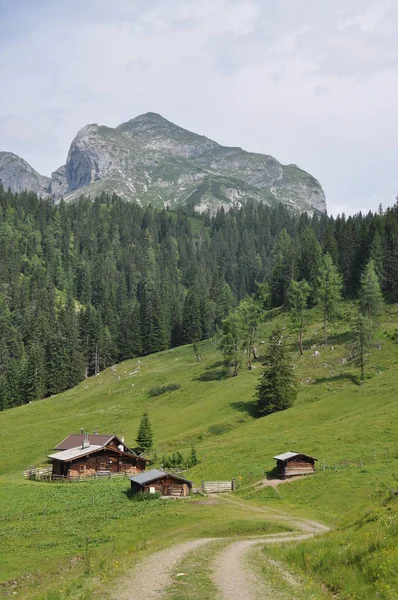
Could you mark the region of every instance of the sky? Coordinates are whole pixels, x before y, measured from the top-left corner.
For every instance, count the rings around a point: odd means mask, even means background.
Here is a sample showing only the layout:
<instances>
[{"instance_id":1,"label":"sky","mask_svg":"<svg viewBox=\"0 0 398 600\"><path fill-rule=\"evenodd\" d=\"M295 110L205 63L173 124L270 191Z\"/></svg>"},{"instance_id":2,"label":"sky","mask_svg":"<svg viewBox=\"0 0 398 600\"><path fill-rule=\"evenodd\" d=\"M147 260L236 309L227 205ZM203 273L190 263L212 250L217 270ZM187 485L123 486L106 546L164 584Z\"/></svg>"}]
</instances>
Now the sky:
<instances>
[{"instance_id":1,"label":"sky","mask_svg":"<svg viewBox=\"0 0 398 600\"><path fill-rule=\"evenodd\" d=\"M274 156L284 164L295 163L316 177L325 189L329 214L351 214L394 205L398 190L398 2L393 0L111 0L0 0L0 149L20 155L45 176L66 162L69 146L77 131L89 122L115 126L145 112L155 111L178 125L227 145Z\"/></svg>"}]
</instances>

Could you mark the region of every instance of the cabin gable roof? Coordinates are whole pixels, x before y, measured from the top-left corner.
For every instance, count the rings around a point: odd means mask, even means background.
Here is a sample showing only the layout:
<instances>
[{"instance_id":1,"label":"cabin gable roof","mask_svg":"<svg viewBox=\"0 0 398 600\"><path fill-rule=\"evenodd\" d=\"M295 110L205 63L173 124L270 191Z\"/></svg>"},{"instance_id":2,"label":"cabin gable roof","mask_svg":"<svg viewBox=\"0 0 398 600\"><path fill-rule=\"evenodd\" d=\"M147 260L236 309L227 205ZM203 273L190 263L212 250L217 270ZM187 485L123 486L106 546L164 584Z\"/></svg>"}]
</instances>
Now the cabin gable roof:
<instances>
[{"instance_id":1,"label":"cabin gable roof","mask_svg":"<svg viewBox=\"0 0 398 600\"><path fill-rule=\"evenodd\" d=\"M192 484L193 482L191 481L173 474L162 471L156 469L152 469L152 470L144 472L136 476L130 478L131 481L140 485L144 485L162 478L167 477L178 480L185 483Z\"/></svg>"},{"instance_id":2,"label":"cabin gable roof","mask_svg":"<svg viewBox=\"0 0 398 600\"><path fill-rule=\"evenodd\" d=\"M70 462L77 459L102 451L107 450L118 454L124 458L132 460L132 459L139 460L146 462L150 460L140 457L133 453L128 452L124 452L116 448L108 448L107 446L97 445L90 445L85 448L79 447L66 450L49 455L47 457L53 460L57 460L63 462Z\"/></svg>"},{"instance_id":3,"label":"cabin gable roof","mask_svg":"<svg viewBox=\"0 0 398 600\"><path fill-rule=\"evenodd\" d=\"M302 453L288 451L282 454L272 457L276 460L284 462L296 457L301 456L304 458L311 459L309 460L317 461L318 459Z\"/></svg>"}]
</instances>

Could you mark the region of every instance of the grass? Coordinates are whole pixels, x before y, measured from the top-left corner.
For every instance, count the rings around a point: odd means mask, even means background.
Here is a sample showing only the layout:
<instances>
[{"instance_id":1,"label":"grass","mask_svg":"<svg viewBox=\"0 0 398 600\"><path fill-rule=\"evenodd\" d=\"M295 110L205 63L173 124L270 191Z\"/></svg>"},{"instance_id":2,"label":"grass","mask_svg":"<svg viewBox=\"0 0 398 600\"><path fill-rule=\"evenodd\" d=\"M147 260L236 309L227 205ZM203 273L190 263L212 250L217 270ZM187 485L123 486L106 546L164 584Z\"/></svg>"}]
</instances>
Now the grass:
<instances>
[{"instance_id":1,"label":"grass","mask_svg":"<svg viewBox=\"0 0 398 600\"><path fill-rule=\"evenodd\" d=\"M166 590L165 600L192 600L214 599L218 597L218 591L210 575L213 563L219 551L226 545L224 541L208 543L204 548L200 548L186 556L177 566L172 573L173 584Z\"/></svg>"},{"instance_id":2,"label":"grass","mask_svg":"<svg viewBox=\"0 0 398 600\"><path fill-rule=\"evenodd\" d=\"M328 347L322 346L322 321L316 310L309 312L304 357L298 355L296 337L285 314L276 311L273 319L264 323L263 341L277 321L285 328L286 338L294 362L300 390L295 407L259 420L253 417L253 395L260 371L259 361L251 372L242 369L238 377L224 378L214 342L201 343L202 362L198 362L190 346L171 350L121 364L60 395L0 413L0 539L7 552L0 557L0 598L16 589L19 597L56 599L105 597L110 582L144 553L178 540L204 536L249 535L266 526L258 515L245 513L240 506L210 505L201 501L132 503L127 496L128 480L61 484L23 481L22 470L31 465L42 465L57 443L70 433L78 433L80 428L124 435L127 444L134 447L141 414L148 413L155 436L155 467L165 453L179 451L188 454L194 445L200 462L186 474L199 485L201 480L237 478L239 496L246 505L266 505L320 520L336 528L329 535L285 549L273 548L266 551L293 566L298 575L312 572L314 580L332 590L337 590L341 598L390 599L397 596L398 582L389 574L393 592L374 582L378 566L387 578L389 557L397 559L388 542L396 529L382 529L383 518L397 519L396 495L385 504L389 491L396 489L398 416L397 405L398 347L391 334L398 326L398 306L387 307L378 336L382 349L373 348L367 359L367 380L359 386L357 369L350 360L347 345L352 305L343 305L341 322L330 327ZM318 474L273 489L251 486L274 468L273 455L288 450L297 450L318 457ZM171 381L181 387L156 397L149 397L150 389L163 387ZM338 571L344 571L346 581L344 590L336 579ZM380 535L388 540L373 549L372 540ZM108 564L103 564L104 553L112 557ZM59 575L60 560L66 569Z\"/></svg>"}]
</instances>

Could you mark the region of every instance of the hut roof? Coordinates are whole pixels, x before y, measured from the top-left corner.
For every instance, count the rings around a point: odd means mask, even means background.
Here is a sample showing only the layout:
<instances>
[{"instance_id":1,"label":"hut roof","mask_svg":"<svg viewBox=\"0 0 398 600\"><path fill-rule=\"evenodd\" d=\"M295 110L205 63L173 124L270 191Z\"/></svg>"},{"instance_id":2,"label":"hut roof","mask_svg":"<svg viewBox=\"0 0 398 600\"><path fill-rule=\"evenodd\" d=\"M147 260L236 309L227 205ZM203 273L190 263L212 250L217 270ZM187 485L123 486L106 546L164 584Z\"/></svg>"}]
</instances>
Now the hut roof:
<instances>
[{"instance_id":1,"label":"hut roof","mask_svg":"<svg viewBox=\"0 0 398 600\"><path fill-rule=\"evenodd\" d=\"M164 477L166 476L188 483L192 483L191 481L175 475L162 471L156 469L152 469L130 478L131 481L140 485L143 485Z\"/></svg>"},{"instance_id":2,"label":"hut roof","mask_svg":"<svg viewBox=\"0 0 398 600\"><path fill-rule=\"evenodd\" d=\"M68 436L53 449L57 450L67 450L75 448L80 447L85 440L85 433L81 434L72 434ZM104 446L108 444L112 439L116 438L120 444L124 443L114 434L92 434L87 434L90 445L97 445Z\"/></svg>"},{"instance_id":3,"label":"hut roof","mask_svg":"<svg viewBox=\"0 0 398 600\"><path fill-rule=\"evenodd\" d=\"M88 447L83 449L82 447L73 448L52 454L47 457L65 462L87 455L91 453L99 450L104 447L101 445L89 445Z\"/></svg>"},{"instance_id":4,"label":"hut roof","mask_svg":"<svg viewBox=\"0 0 398 600\"><path fill-rule=\"evenodd\" d=\"M282 454L272 457L276 460L282 461L286 461L297 456L301 456L317 461L318 459L302 453L300 453L288 451Z\"/></svg>"},{"instance_id":5,"label":"hut roof","mask_svg":"<svg viewBox=\"0 0 398 600\"><path fill-rule=\"evenodd\" d=\"M85 448L79 447L66 450L49 455L48 454L48 458L58 460L64 462L68 462L81 457L106 449L107 447L102 445L94 445L92 444ZM145 462L150 462L149 459L139 456L131 452L124 452L115 448L107 448L111 451L120 455L128 459L132 459L141 460Z\"/></svg>"}]
</instances>

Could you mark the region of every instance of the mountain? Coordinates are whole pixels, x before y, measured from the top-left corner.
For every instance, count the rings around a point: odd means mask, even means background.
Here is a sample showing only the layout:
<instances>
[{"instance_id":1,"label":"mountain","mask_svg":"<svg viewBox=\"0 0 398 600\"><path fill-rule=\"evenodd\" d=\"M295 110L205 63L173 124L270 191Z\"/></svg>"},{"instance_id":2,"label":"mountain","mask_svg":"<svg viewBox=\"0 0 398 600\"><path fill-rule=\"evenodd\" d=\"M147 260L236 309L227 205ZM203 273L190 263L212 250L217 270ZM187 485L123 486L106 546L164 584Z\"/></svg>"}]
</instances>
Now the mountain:
<instances>
[{"instance_id":1,"label":"mountain","mask_svg":"<svg viewBox=\"0 0 398 600\"><path fill-rule=\"evenodd\" d=\"M316 179L295 165L283 165L271 156L247 152L237 147L225 147L210 139L181 128L155 113L146 113L114 128L91 124L81 129L72 142L65 164L52 173L51 184L51 194L56 202L62 197L67 201L73 201L83 194L93 197L103 192L115 193L129 201L133 200L143 205L168 206L192 205L199 212L244 204L249 198L272 205L280 201L295 211L323 212L327 209L324 192ZM30 190L36 185L25 177L22 184ZM17 186L21 189L20 181L16 179L13 189ZM41 177L20 159L36 176Z\"/></svg>"},{"instance_id":2,"label":"mountain","mask_svg":"<svg viewBox=\"0 0 398 600\"><path fill-rule=\"evenodd\" d=\"M0 152L0 181L5 189L11 188L14 193L21 192L25 190L31 191L42 196L51 194L51 179L41 175L30 166L25 160L10 152Z\"/></svg>"}]
</instances>

